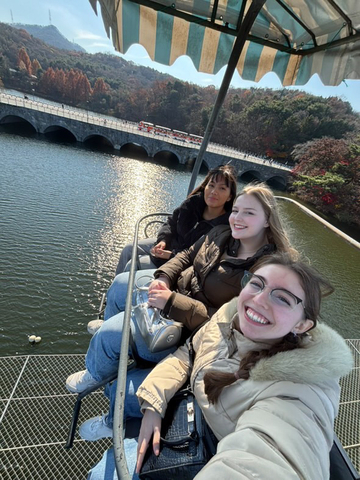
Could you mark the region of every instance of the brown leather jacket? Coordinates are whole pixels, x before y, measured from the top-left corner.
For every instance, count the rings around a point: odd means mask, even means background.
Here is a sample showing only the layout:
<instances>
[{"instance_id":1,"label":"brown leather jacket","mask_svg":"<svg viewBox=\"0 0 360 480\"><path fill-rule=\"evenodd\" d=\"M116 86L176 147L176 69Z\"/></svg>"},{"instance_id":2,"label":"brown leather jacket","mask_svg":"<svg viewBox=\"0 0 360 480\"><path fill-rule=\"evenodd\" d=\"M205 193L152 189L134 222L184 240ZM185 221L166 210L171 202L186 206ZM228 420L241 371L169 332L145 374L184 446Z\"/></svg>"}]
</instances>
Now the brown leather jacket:
<instances>
[{"instance_id":1,"label":"brown leather jacket","mask_svg":"<svg viewBox=\"0 0 360 480\"><path fill-rule=\"evenodd\" d=\"M245 260L236 258L240 240L236 240L232 237L230 226L221 225L214 228L207 234L199 239L193 246L179 253L155 272L154 276L157 278L161 275L166 275L170 281L170 287L173 292L164 308L163 313L167 317L182 323L191 331L208 319L224 304L239 294L241 288L240 284L244 271L248 269L263 255L273 253L276 247L272 244L265 245L257 251L255 255ZM232 258L220 259L225 251Z\"/></svg>"}]
</instances>

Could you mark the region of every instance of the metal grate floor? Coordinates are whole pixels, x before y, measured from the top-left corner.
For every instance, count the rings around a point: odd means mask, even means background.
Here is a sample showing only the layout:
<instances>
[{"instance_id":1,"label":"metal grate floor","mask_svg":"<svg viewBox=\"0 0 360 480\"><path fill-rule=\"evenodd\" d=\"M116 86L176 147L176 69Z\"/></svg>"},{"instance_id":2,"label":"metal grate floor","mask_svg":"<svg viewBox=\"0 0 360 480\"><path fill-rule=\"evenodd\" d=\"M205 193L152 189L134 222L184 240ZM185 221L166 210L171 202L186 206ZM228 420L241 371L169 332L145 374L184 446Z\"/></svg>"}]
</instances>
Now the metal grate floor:
<instances>
[{"instance_id":1,"label":"metal grate floor","mask_svg":"<svg viewBox=\"0 0 360 480\"><path fill-rule=\"evenodd\" d=\"M5 480L75 480L86 479L89 469L100 460L104 451L112 444L111 439L106 439L96 442L85 442L76 434L73 449L65 450L64 446L66 442L76 396L66 391L65 380L69 374L84 368L84 355L46 355L37 356L1 357L0 363L0 479ZM108 410L108 402L100 390L83 400L78 426L87 419Z\"/></svg>"},{"instance_id":2,"label":"metal grate floor","mask_svg":"<svg viewBox=\"0 0 360 480\"><path fill-rule=\"evenodd\" d=\"M69 374L84 368L84 355L45 355L34 356L0 357L0 479L5 480L79 480L86 479L89 469L101 459L103 453L112 443L111 439L106 439L96 442L85 442L76 434L73 449L65 450L64 446L66 442L76 396L67 392L65 388L65 380ZM347 340L353 350L355 359L355 367L349 375L342 380L341 400L338 417L335 423L335 431L352 462L355 468L360 472L360 340ZM88 418L108 410L108 403L100 390L86 398L83 402L78 425Z\"/></svg>"},{"instance_id":3,"label":"metal grate floor","mask_svg":"<svg viewBox=\"0 0 360 480\"><path fill-rule=\"evenodd\" d=\"M355 366L348 376L341 379L341 391L340 404L338 416L335 422L335 431L348 456L351 460L356 470L360 473L360 339L352 339L347 341L353 352L355 362Z\"/></svg>"}]
</instances>

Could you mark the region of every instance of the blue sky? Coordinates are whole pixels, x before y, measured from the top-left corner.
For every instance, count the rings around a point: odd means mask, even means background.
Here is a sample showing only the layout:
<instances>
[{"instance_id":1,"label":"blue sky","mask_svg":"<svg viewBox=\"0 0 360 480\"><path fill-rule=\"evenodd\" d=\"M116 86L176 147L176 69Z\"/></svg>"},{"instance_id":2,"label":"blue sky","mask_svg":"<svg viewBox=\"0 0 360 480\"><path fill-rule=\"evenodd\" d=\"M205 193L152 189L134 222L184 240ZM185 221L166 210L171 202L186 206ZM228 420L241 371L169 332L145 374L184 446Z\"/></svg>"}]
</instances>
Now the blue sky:
<instances>
[{"instance_id":1,"label":"blue sky","mask_svg":"<svg viewBox=\"0 0 360 480\"><path fill-rule=\"evenodd\" d=\"M96 16L87 0L33 0L2 0L0 4L0 21L7 23L25 23L41 25L49 25L51 15L51 23L56 26L63 35L71 41L78 43L90 53L103 52L109 52L119 55L114 49L111 42L107 37L101 18ZM147 66L181 79L203 86L213 85L219 88L224 73L225 67L215 75L205 74L197 72L191 61L188 57L181 57L170 67L159 64L151 61L144 48L139 45L133 45L123 57L137 64ZM313 76L310 80L301 90L324 97L335 96L349 102L356 111L360 112L360 80L347 80L337 87L324 86L317 76ZM276 75L271 73L267 74L260 82L256 83L242 80L236 71L231 84L234 88L265 87L277 89L282 87Z\"/></svg>"}]
</instances>

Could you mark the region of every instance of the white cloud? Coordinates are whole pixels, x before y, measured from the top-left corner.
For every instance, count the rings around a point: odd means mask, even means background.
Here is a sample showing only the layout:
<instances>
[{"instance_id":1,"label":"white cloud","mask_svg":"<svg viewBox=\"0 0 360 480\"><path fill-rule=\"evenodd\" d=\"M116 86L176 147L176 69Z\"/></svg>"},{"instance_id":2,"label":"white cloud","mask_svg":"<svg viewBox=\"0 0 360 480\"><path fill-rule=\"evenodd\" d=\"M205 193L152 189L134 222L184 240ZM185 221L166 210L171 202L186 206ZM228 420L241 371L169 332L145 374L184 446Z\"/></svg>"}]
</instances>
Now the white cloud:
<instances>
[{"instance_id":1,"label":"white cloud","mask_svg":"<svg viewBox=\"0 0 360 480\"><path fill-rule=\"evenodd\" d=\"M109 44L98 42L94 43L92 43L88 45L87 44L87 48L105 48L109 49ZM113 53L112 51L111 53Z\"/></svg>"},{"instance_id":2,"label":"white cloud","mask_svg":"<svg viewBox=\"0 0 360 480\"><path fill-rule=\"evenodd\" d=\"M94 34L88 31L79 30L81 31L76 31L75 36L76 39L89 40L104 40L104 38L103 36ZM104 45L104 43L99 44L102 45Z\"/></svg>"}]
</instances>

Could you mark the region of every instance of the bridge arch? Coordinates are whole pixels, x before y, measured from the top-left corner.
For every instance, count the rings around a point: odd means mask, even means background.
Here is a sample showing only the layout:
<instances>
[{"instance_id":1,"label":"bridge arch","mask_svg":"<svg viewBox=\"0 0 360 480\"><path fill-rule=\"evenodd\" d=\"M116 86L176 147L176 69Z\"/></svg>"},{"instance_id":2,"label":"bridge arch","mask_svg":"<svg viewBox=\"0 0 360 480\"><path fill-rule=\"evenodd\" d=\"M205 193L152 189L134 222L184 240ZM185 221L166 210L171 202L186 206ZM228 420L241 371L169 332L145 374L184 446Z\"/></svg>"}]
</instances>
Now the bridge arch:
<instances>
[{"instance_id":1,"label":"bridge arch","mask_svg":"<svg viewBox=\"0 0 360 480\"><path fill-rule=\"evenodd\" d=\"M159 150L153 157L153 158L156 162L156 163L168 165L177 165L180 163L182 163L178 156L174 153L169 150Z\"/></svg>"},{"instance_id":2,"label":"bridge arch","mask_svg":"<svg viewBox=\"0 0 360 480\"><path fill-rule=\"evenodd\" d=\"M266 180L266 183L271 187L277 190L285 191L287 187L287 183L286 179L282 176L277 175L273 175Z\"/></svg>"},{"instance_id":3,"label":"bridge arch","mask_svg":"<svg viewBox=\"0 0 360 480\"><path fill-rule=\"evenodd\" d=\"M246 182L247 183L254 181L258 181L259 182L264 181L264 180L261 175L261 173L255 170L247 170L247 171L239 173L238 178L238 179Z\"/></svg>"},{"instance_id":4,"label":"bridge arch","mask_svg":"<svg viewBox=\"0 0 360 480\"><path fill-rule=\"evenodd\" d=\"M134 155L137 157L150 157L149 153L145 145L139 145L141 144L131 141L124 141L119 147L119 148L121 155L128 156Z\"/></svg>"},{"instance_id":5,"label":"bridge arch","mask_svg":"<svg viewBox=\"0 0 360 480\"><path fill-rule=\"evenodd\" d=\"M153 153L153 158L164 158L169 159L172 163L173 159L177 163L183 163L182 159L176 151L170 147L170 148L166 147L162 145L161 148L156 149Z\"/></svg>"},{"instance_id":6,"label":"bridge arch","mask_svg":"<svg viewBox=\"0 0 360 480\"><path fill-rule=\"evenodd\" d=\"M61 125L55 124L53 124L46 127L43 132L44 136L52 140L57 141L73 142L80 141L72 131L65 127Z\"/></svg>"},{"instance_id":7,"label":"bridge arch","mask_svg":"<svg viewBox=\"0 0 360 480\"><path fill-rule=\"evenodd\" d=\"M36 133L38 130L32 121L31 121L23 116L17 115L7 115L5 114L0 120L0 125L3 126L16 126L16 128L20 124L23 126L27 126L28 133Z\"/></svg>"},{"instance_id":8,"label":"bridge arch","mask_svg":"<svg viewBox=\"0 0 360 480\"><path fill-rule=\"evenodd\" d=\"M114 144L113 143L106 135L95 133L87 135L83 140L82 140L85 145L93 147L98 147L114 148Z\"/></svg>"}]
</instances>

